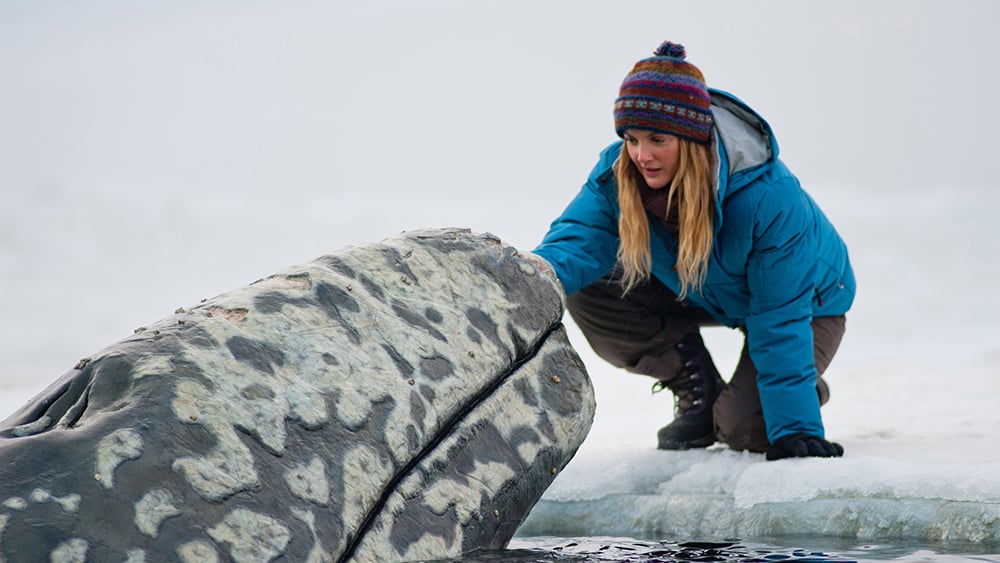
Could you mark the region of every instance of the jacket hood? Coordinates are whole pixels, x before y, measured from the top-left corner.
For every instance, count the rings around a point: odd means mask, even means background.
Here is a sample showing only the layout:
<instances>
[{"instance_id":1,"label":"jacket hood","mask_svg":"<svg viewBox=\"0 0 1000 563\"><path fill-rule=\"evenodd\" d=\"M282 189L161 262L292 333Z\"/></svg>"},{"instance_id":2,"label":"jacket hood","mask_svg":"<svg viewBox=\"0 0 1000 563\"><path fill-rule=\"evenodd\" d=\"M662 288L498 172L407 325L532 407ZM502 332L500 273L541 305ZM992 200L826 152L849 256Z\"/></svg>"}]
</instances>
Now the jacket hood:
<instances>
[{"instance_id":1,"label":"jacket hood","mask_svg":"<svg viewBox=\"0 0 1000 563\"><path fill-rule=\"evenodd\" d=\"M731 94L720 90L710 89L712 103L711 107L716 126L714 130L713 145L719 168L717 177L719 181L718 192L720 202L733 192L744 186L765 170L765 165L778 159L778 147L770 126L762 117L743 102Z\"/></svg>"}]
</instances>

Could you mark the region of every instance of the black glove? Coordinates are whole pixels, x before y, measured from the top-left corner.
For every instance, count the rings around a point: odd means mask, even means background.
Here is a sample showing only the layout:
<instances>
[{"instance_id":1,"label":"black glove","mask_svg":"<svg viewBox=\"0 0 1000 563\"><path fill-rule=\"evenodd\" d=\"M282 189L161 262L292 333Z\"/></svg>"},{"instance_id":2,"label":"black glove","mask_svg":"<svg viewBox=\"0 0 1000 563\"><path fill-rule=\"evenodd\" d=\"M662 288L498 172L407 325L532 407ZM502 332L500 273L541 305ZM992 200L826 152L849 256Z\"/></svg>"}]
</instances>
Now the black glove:
<instances>
[{"instance_id":1,"label":"black glove","mask_svg":"<svg viewBox=\"0 0 1000 563\"><path fill-rule=\"evenodd\" d=\"M840 444L828 441L822 438L803 433L797 433L784 436L776 440L770 447L766 453L766 460L775 460L792 457L839 457L843 455L844 449Z\"/></svg>"}]
</instances>

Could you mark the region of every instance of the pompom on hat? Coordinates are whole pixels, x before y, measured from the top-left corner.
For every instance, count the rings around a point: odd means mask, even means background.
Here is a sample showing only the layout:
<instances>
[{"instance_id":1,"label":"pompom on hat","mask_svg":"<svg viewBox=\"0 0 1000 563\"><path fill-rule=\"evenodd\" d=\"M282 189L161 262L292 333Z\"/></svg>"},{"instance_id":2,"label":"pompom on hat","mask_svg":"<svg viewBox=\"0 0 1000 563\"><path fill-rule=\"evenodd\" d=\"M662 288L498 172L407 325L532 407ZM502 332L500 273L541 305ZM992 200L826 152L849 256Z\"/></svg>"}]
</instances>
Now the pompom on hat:
<instances>
[{"instance_id":1,"label":"pompom on hat","mask_svg":"<svg viewBox=\"0 0 1000 563\"><path fill-rule=\"evenodd\" d=\"M698 68L686 61L686 51L682 45L665 41L654 52L654 56L638 61L624 80L614 106L614 121L617 134L621 137L626 129L632 128L660 132L702 143L709 143L713 119L710 107L710 98L703 74Z\"/></svg>"}]
</instances>

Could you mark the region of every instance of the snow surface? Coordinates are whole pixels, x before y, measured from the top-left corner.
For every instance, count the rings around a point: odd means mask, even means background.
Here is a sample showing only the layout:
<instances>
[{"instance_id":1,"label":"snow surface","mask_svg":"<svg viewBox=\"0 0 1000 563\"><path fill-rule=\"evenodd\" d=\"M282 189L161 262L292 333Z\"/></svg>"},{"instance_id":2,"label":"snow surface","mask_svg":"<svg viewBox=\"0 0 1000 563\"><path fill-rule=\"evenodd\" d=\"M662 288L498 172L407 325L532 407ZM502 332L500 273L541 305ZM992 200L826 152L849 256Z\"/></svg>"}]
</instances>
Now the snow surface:
<instances>
[{"instance_id":1,"label":"snow surface","mask_svg":"<svg viewBox=\"0 0 1000 563\"><path fill-rule=\"evenodd\" d=\"M596 358L573 326L570 333L593 376L600 405L588 440L531 515L522 534L700 538L823 535L874 541L964 540L1000 545L1000 302L995 291L1000 270L1000 194L992 164L1000 112L987 96L998 89L995 64L1000 48L991 38L1000 6L993 2L841 2L833 6L788 1L691 3L507 0L343 3L245 1L144 3L63 1L0 4L0 419L85 357L182 307L345 246L423 227L463 226L494 233L522 249L532 249L584 179L601 148L613 139L610 108L620 81L633 62L667 38L684 43L712 85L735 93L762 112L774 126L785 160L824 208L849 244L860 288L842 348L827 374L833 398L823 411L829 437L845 445L845 458L764 462L760 456L728 451L656 452L655 431L670 419L670 397L649 394L649 381L613 369ZM705 336L722 372L732 370L742 342L732 330L708 329Z\"/></svg>"}]
</instances>

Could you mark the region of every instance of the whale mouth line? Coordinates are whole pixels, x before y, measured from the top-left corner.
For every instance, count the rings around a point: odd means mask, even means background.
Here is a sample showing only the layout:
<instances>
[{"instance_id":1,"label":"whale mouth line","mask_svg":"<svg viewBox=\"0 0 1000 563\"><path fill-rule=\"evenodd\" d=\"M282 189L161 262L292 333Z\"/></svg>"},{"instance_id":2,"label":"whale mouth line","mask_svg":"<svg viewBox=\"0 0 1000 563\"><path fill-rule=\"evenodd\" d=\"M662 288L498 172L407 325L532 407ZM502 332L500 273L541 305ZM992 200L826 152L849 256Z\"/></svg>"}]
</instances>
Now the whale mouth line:
<instances>
[{"instance_id":1,"label":"whale mouth line","mask_svg":"<svg viewBox=\"0 0 1000 563\"><path fill-rule=\"evenodd\" d=\"M439 430L387 483L385 488L361 522L355 534L348 542L337 563L344 563L352 559L356 550L402 480L412 472L418 464L431 455L449 435L451 431L488 399L528 362L534 359L552 334L562 326L561 319L557 319L553 324L546 328L539 338L526 349L502 372L492 382L470 398L468 402L444 421Z\"/></svg>"}]
</instances>

